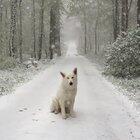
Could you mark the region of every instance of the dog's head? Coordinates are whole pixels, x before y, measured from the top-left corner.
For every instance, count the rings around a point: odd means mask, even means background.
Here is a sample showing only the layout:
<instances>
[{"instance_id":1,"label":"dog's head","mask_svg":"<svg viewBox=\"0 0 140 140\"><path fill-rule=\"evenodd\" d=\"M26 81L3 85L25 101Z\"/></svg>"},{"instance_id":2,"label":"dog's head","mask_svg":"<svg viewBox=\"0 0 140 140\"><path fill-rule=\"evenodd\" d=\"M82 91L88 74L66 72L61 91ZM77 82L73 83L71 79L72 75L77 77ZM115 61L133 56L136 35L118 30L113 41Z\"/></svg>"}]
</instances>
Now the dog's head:
<instances>
[{"instance_id":1,"label":"dog's head","mask_svg":"<svg viewBox=\"0 0 140 140\"><path fill-rule=\"evenodd\" d=\"M65 73L61 72L60 73L63 79L63 84L65 87L65 88L69 89L73 89L77 87L77 68L75 68L71 74L66 75Z\"/></svg>"}]
</instances>

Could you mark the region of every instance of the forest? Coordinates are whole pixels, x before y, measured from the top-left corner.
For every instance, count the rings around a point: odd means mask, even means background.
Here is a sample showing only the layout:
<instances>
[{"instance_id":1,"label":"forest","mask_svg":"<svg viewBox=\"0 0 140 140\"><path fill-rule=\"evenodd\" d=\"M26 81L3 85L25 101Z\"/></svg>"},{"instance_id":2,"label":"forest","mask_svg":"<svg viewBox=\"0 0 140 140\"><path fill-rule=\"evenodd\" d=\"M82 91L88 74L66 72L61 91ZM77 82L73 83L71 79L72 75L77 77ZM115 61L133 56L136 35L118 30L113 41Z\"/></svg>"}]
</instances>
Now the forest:
<instances>
[{"instance_id":1,"label":"forest","mask_svg":"<svg viewBox=\"0 0 140 140\"><path fill-rule=\"evenodd\" d=\"M0 0L0 140L73 140L140 140L140 0Z\"/></svg>"},{"instance_id":2,"label":"forest","mask_svg":"<svg viewBox=\"0 0 140 140\"><path fill-rule=\"evenodd\" d=\"M90 0L72 0L69 5L70 5L70 16L76 16L78 20L80 27L79 26L78 47L79 53L86 56L94 63L99 64L99 70L101 70L108 80L122 89L129 91L129 97L132 99L133 96L139 95L140 87L140 0L105 0L107 1L99 0L94 1Z\"/></svg>"},{"instance_id":3,"label":"forest","mask_svg":"<svg viewBox=\"0 0 140 140\"><path fill-rule=\"evenodd\" d=\"M1 75L7 75L8 71L13 71L12 77L9 81L9 76L6 76L6 80L10 83L18 76L17 84L21 79L25 79L29 76L21 75L15 76L14 71L18 72L24 69L25 71L20 73L27 73L26 68L33 66L36 67L43 61L49 61L58 56L59 57L65 55L67 43L65 44L66 41L64 31L75 36L75 40L79 54L86 56L93 61L102 67L103 74L110 76L116 77L116 83L124 84L127 88L129 86L139 89L140 63L140 0L105 0L107 1L99 0L30 0L0 0L0 65ZM70 27L63 27L66 21L68 24L70 18L73 18L76 30L72 33L71 29L74 25L67 25ZM1 77L2 83L5 83L5 77ZM6 90L1 84L1 91ZM125 79L129 79L126 83ZM13 87L12 83L11 87Z\"/></svg>"},{"instance_id":4,"label":"forest","mask_svg":"<svg viewBox=\"0 0 140 140\"><path fill-rule=\"evenodd\" d=\"M52 60L54 57L63 55L64 45L63 24L65 20L69 18L74 17L78 25L78 30L72 34L77 34L77 41L78 50L80 54L85 55L96 61L104 67L104 75L112 75L116 77L120 77L129 79L136 78L140 76L140 6L140 0L105 0L107 1L99 0L69 0L71 1L63 0L27 0L0 0L0 60L0 69L2 70L13 69L18 66L28 67L26 61L30 60L32 64L36 67L40 59Z\"/></svg>"},{"instance_id":5,"label":"forest","mask_svg":"<svg viewBox=\"0 0 140 140\"><path fill-rule=\"evenodd\" d=\"M89 54L89 53L93 56L99 55L103 57L105 52L108 56L107 63L107 70L108 72L118 76L120 75L124 76L131 75L135 75L139 74L139 55L139 36L140 14L140 2L136 0L109 0L105 1L101 0L69 0L71 1L63 0L39 0L31 0L27 1L23 0L0 0L0 24L1 28L0 33L0 60L1 64L0 68L4 68L9 62L9 66L17 62L22 63L28 58L33 58L39 61L42 57L48 59L53 59L53 56L55 53L59 56L61 56L61 48L62 44L61 34L61 30L63 27L62 18L64 14L68 17L76 17L80 23L79 40L78 38L79 46L83 54ZM125 74L120 69L121 66L124 67L124 72L127 71ZM124 54L122 50L122 49L124 49ZM107 48L109 51L106 52ZM132 57L135 55L136 57Z\"/></svg>"},{"instance_id":6,"label":"forest","mask_svg":"<svg viewBox=\"0 0 140 140\"><path fill-rule=\"evenodd\" d=\"M105 57L106 61L106 74L111 74L118 77L127 77L136 76L140 75L140 62L139 58L140 54L140 45L139 47L140 39L139 37L140 33L139 29L140 23L139 13L140 9L140 4L139 0L138 1L132 0L106 0L108 1L97 0L97 2L89 1L80 1L74 0L71 4L70 8L71 14L76 16L79 18L81 26L81 31L79 39L79 48L81 48L83 54L89 54L92 56L99 56L98 59L103 61L102 57Z\"/></svg>"},{"instance_id":7,"label":"forest","mask_svg":"<svg viewBox=\"0 0 140 140\"><path fill-rule=\"evenodd\" d=\"M7 59L11 58L14 62L15 59L20 62L22 63L23 62L25 58L34 58L38 60L42 58L42 55L46 55L44 57L52 59L52 51L56 50L56 51L59 56L61 55L60 46L60 31L61 5L62 5L60 1L52 1L40 0L42 1L32 0L27 1L21 0L1 0L0 3L1 6L0 11L0 19L1 33L0 31L1 37L0 47L1 53L1 59L5 59L3 57ZM51 48L52 44L57 45L53 49ZM0 60L3 61L5 60Z\"/></svg>"}]
</instances>

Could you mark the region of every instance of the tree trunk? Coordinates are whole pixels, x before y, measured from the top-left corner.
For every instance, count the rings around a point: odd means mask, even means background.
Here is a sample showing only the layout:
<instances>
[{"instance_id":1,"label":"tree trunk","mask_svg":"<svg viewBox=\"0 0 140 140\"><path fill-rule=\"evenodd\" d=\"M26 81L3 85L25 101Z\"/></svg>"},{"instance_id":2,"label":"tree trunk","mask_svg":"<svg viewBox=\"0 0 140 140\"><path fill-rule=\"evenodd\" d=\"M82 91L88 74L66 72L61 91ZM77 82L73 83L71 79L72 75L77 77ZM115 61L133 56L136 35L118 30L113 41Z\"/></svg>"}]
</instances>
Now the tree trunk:
<instances>
[{"instance_id":1,"label":"tree trunk","mask_svg":"<svg viewBox=\"0 0 140 140\"><path fill-rule=\"evenodd\" d=\"M61 56L61 52L60 39L60 30L61 28L60 25L61 27L60 23L61 21L60 20L61 16L60 11L60 0L57 0L56 10L55 8L56 12L56 15L55 13L56 19L56 33L55 37L56 35L55 40L55 44L57 51L57 55L60 56Z\"/></svg>"},{"instance_id":2,"label":"tree trunk","mask_svg":"<svg viewBox=\"0 0 140 140\"><path fill-rule=\"evenodd\" d=\"M128 0L121 0L122 2L122 19L121 19L122 21L121 30L123 36L126 31L127 31L128 27Z\"/></svg>"},{"instance_id":3,"label":"tree trunk","mask_svg":"<svg viewBox=\"0 0 140 140\"><path fill-rule=\"evenodd\" d=\"M4 15L5 20L4 24L5 30L5 41L6 39L5 44L5 53L7 57L9 55L8 42L8 36L9 32L8 27L8 8L9 7L5 6L5 17Z\"/></svg>"},{"instance_id":4,"label":"tree trunk","mask_svg":"<svg viewBox=\"0 0 140 140\"><path fill-rule=\"evenodd\" d=\"M0 25L2 23L3 15L3 0L0 0Z\"/></svg>"},{"instance_id":5,"label":"tree trunk","mask_svg":"<svg viewBox=\"0 0 140 140\"><path fill-rule=\"evenodd\" d=\"M36 23L35 14L35 0L32 0L32 14L31 12L32 20L32 53L31 57L37 58L36 57L36 30L35 32L36 28L35 21Z\"/></svg>"},{"instance_id":6,"label":"tree trunk","mask_svg":"<svg viewBox=\"0 0 140 140\"><path fill-rule=\"evenodd\" d=\"M51 7L50 12L50 45L49 49L50 53L50 59L53 59L53 47L55 44L55 15L54 10L55 8L54 3Z\"/></svg>"},{"instance_id":7,"label":"tree trunk","mask_svg":"<svg viewBox=\"0 0 140 140\"><path fill-rule=\"evenodd\" d=\"M85 6L86 8L85 4L85 0L84 3L84 46L85 44L84 49L86 55L87 51L87 26L86 15L86 11Z\"/></svg>"},{"instance_id":8,"label":"tree trunk","mask_svg":"<svg viewBox=\"0 0 140 140\"><path fill-rule=\"evenodd\" d=\"M44 0L41 0L41 6L40 11L40 15L39 22L40 20L39 27L39 49L38 56L38 60L40 60L42 56L42 53L43 41L44 27Z\"/></svg>"},{"instance_id":9,"label":"tree trunk","mask_svg":"<svg viewBox=\"0 0 140 140\"><path fill-rule=\"evenodd\" d=\"M98 40L98 28L99 24L98 26L99 22L99 2L98 0L98 4L97 15L95 25L95 54L97 55L99 49Z\"/></svg>"},{"instance_id":10,"label":"tree trunk","mask_svg":"<svg viewBox=\"0 0 140 140\"><path fill-rule=\"evenodd\" d=\"M2 34L3 30L2 32L3 25L2 21L3 17L3 0L0 0L0 50L1 48L0 54L4 53L3 52L3 37L2 35L3 33Z\"/></svg>"},{"instance_id":11,"label":"tree trunk","mask_svg":"<svg viewBox=\"0 0 140 140\"><path fill-rule=\"evenodd\" d=\"M89 32L88 39L89 37L89 51L93 50L92 49L92 33L90 28L88 32Z\"/></svg>"},{"instance_id":12,"label":"tree trunk","mask_svg":"<svg viewBox=\"0 0 140 140\"><path fill-rule=\"evenodd\" d=\"M17 0L11 0L11 10L10 25L10 31L9 46L9 54L11 57L15 57L16 55L17 49L15 44L16 38L16 28L17 14Z\"/></svg>"},{"instance_id":13,"label":"tree trunk","mask_svg":"<svg viewBox=\"0 0 140 140\"><path fill-rule=\"evenodd\" d=\"M56 2L52 2L50 13L50 45L49 49L50 53L50 59L53 59L53 55L54 49L57 51L57 55L60 56L61 56L60 40L60 28L61 30L60 23L60 2L62 1L58 0L54 1Z\"/></svg>"},{"instance_id":14,"label":"tree trunk","mask_svg":"<svg viewBox=\"0 0 140 140\"><path fill-rule=\"evenodd\" d=\"M98 47L98 43L97 40L98 42L97 35L97 30L98 26L97 28L98 24L98 18L96 19L95 28L95 53L97 56Z\"/></svg>"},{"instance_id":15,"label":"tree trunk","mask_svg":"<svg viewBox=\"0 0 140 140\"><path fill-rule=\"evenodd\" d=\"M114 31L113 30L114 38L114 42L116 40L119 34L119 1L118 0L114 0L116 1L112 1L114 2L113 5L113 29Z\"/></svg>"},{"instance_id":16,"label":"tree trunk","mask_svg":"<svg viewBox=\"0 0 140 140\"><path fill-rule=\"evenodd\" d=\"M85 45L84 43L85 47L85 55L87 52L87 25L85 20L84 23L84 41Z\"/></svg>"},{"instance_id":17,"label":"tree trunk","mask_svg":"<svg viewBox=\"0 0 140 140\"><path fill-rule=\"evenodd\" d=\"M24 61L23 60L22 51L22 45L23 41L22 34L22 0L20 0L19 3L19 21L20 19L19 24L19 48L20 46L19 50L20 62Z\"/></svg>"},{"instance_id":18,"label":"tree trunk","mask_svg":"<svg viewBox=\"0 0 140 140\"><path fill-rule=\"evenodd\" d=\"M137 26L140 27L140 0L138 0L137 3Z\"/></svg>"}]
</instances>

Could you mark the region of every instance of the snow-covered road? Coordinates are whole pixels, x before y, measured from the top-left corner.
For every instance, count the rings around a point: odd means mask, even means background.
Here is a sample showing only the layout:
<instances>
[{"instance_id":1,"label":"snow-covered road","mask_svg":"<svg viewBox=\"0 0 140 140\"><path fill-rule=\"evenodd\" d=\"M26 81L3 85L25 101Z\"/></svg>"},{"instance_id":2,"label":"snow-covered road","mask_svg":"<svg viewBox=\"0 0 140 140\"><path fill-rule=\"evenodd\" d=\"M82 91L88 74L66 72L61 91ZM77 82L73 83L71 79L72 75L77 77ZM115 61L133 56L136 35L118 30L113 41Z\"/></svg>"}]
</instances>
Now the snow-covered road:
<instances>
[{"instance_id":1,"label":"snow-covered road","mask_svg":"<svg viewBox=\"0 0 140 140\"><path fill-rule=\"evenodd\" d=\"M16 93L12 95L8 95L4 97L0 98L0 140L73 140L136 140L140 139L140 120L137 115L132 109L128 102L121 97L118 92L114 87L103 78L100 73L93 64L89 62L86 58L77 54L76 50L76 46L74 43L70 43L66 58L57 60L56 64L48 68L37 76L31 81L23 86L17 89ZM78 67L78 78L79 76L78 92L75 105L76 118L70 118L66 120L62 120L61 116L57 115L51 114L49 109L51 100L51 97L55 95L57 90L60 83L61 77L58 72L62 71L67 72L72 70L74 67Z\"/></svg>"}]
</instances>

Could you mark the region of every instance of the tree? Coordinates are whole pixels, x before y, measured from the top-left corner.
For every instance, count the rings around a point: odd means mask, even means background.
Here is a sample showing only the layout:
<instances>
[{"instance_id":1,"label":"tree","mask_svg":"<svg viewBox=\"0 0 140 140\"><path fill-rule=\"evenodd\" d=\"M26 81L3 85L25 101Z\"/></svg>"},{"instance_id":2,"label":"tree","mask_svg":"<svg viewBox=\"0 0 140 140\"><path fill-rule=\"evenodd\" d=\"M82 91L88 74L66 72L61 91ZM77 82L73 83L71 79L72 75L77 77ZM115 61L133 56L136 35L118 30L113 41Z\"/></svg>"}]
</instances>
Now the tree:
<instances>
[{"instance_id":1,"label":"tree","mask_svg":"<svg viewBox=\"0 0 140 140\"><path fill-rule=\"evenodd\" d=\"M114 42L116 40L119 34L119 0L113 0L113 30L114 38Z\"/></svg>"},{"instance_id":2,"label":"tree","mask_svg":"<svg viewBox=\"0 0 140 140\"><path fill-rule=\"evenodd\" d=\"M2 28L2 24L3 10L3 2L4 1L0 0L0 29L3 29ZM3 42L2 39L3 41L2 35L2 31L0 30L0 47L2 50ZM1 50L1 52L2 52L2 51ZM1 54L1 53L0 52L0 54Z\"/></svg>"},{"instance_id":3,"label":"tree","mask_svg":"<svg viewBox=\"0 0 140 140\"><path fill-rule=\"evenodd\" d=\"M5 54L7 57L9 54L8 44L9 34L9 26L8 22L9 24L8 13L8 5L6 2L4 6L5 11L4 20L4 33L3 31L4 35L4 40L5 40L3 45L5 49L4 48Z\"/></svg>"},{"instance_id":4,"label":"tree","mask_svg":"<svg viewBox=\"0 0 140 140\"><path fill-rule=\"evenodd\" d=\"M32 18L32 56L30 56L36 58L36 24L35 26L36 21L35 8L35 0L32 0L32 10L31 14Z\"/></svg>"},{"instance_id":5,"label":"tree","mask_svg":"<svg viewBox=\"0 0 140 140\"><path fill-rule=\"evenodd\" d=\"M55 26L54 21L55 23L54 18L55 20L54 15L55 17L54 9L54 5L52 5L50 9L50 45L49 49L50 53L50 59L53 59L53 45L55 44L54 35L55 34L54 27Z\"/></svg>"},{"instance_id":6,"label":"tree","mask_svg":"<svg viewBox=\"0 0 140 140\"><path fill-rule=\"evenodd\" d=\"M0 25L2 23L3 13L3 0L0 0Z\"/></svg>"},{"instance_id":7,"label":"tree","mask_svg":"<svg viewBox=\"0 0 140 140\"><path fill-rule=\"evenodd\" d=\"M61 3L62 5L61 0L57 0L56 3L56 15L55 13L56 19L56 33L55 37L56 35L55 40L55 46L57 50L57 55L60 56L61 56L61 49L60 46L61 48L60 43L60 36L61 24L61 20L60 22L61 18L61 12L60 14L61 5Z\"/></svg>"},{"instance_id":8,"label":"tree","mask_svg":"<svg viewBox=\"0 0 140 140\"><path fill-rule=\"evenodd\" d=\"M122 2L122 18L121 16L122 20L121 18L122 23L121 26L121 31L123 35L125 31L126 32L128 28L128 0L121 0Z\"/></svg>"},{"instance_id":9,"label":"tree","mask_svg":"<svg viewBox=\"0 0 140 140\"><path fill-rule=\"evenodd\" d=\"M20 46L19 50L20 62L24 61L23 60L22 51L23 40L22 33L22 0L20 0L19 3L19 24L20 22L19 27L19 48Z\"/></svg>"},{"instance_id":10,"label":"tree","mask_svg":"<svg viewBox=\"0 0 140 140\"><path fill-rule=\"evenodd\" d=\"M11 0L10 7L11 5L11 10L10 25L10 31L9 46L9 54L11 57L15 57L16 55L17 49L15 44L16 40L16 29L17 15L17 0Z\"/></svg>"},{"instance_id":11,"label":"tree","mask_svg":"<svg viewBox=\"0 0 140 140\"><path fill-rule=\"evenodd\" d=\"M140 0L138 0L137 3L137 26L140 27Z\"/></svg>"},{"instance_id":12,"label":"tree","mask_svg":"<svg viewBox=\"0 0 140 140\"><path fill-rule=\"evenodd\" d=\"M86 12L86 8L85 1L83 1L83 7L84 11L83 9L84 21L84 40L85 50L84 48L85 51L85 55L87 52L87 23L86 16L87 16Z\"/></svg>"},{"instance_id":13,"label":"tree","mask_svg":"<svg viewBox=\"0 0 140 140\"><path fill-rule=\"evenodd\" d=\"M44 1L46 0L41 0L40 3L40 8L39 21L39 45L38 58L40 61L42 54L43 40L44 28Z\"/></svg>"},{"instance_id":14,"label":"tree","mask_svg":"<svg viewBox=\"0 0 140 140\"><path fill-rule=\"evenodd\" d=\"M95 55L97 55L99 49L98 42L98 30L99 26L98 28L99 24L99 4L100 6L99 1L97 1L97 13L95 23L95 36L94 34L95 38L95 41L94 39L95 43Z\"/></svg>"},{"instance_id":15,"label":"tree","mask_svg":"<svg viewBox=\"0 0 140 140\"><path fill-rule=\"evenodd\" d=\"M61 16L60 11L61 4L62 4L60 0L54 0L53 2L52 0L50 11L50 48L49 46L50 54L50 59L53 59L53 52L55 48L57 51L57 55L60 56L61 56L60 40L60 28L61 30L60 24L61 26L60 20Z\"/></svg>"}]
</instances>

